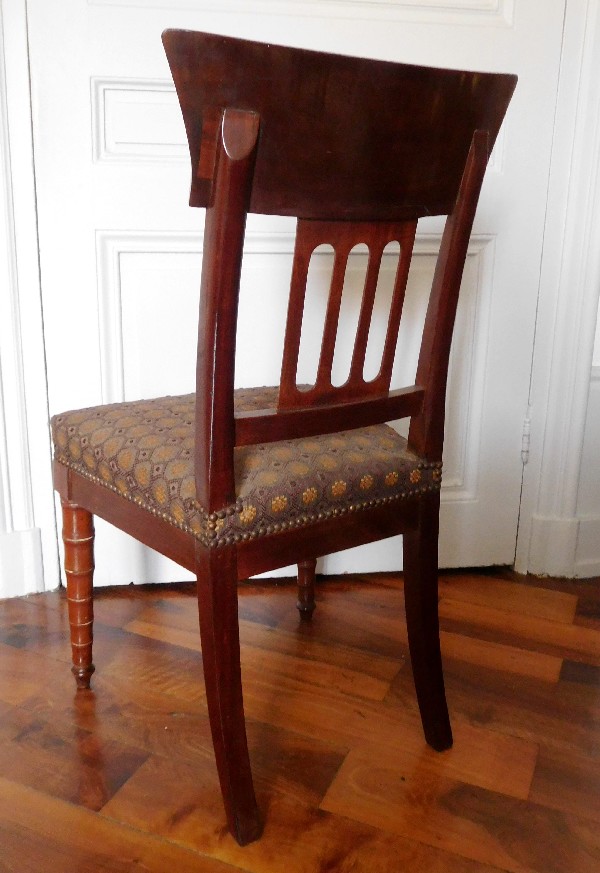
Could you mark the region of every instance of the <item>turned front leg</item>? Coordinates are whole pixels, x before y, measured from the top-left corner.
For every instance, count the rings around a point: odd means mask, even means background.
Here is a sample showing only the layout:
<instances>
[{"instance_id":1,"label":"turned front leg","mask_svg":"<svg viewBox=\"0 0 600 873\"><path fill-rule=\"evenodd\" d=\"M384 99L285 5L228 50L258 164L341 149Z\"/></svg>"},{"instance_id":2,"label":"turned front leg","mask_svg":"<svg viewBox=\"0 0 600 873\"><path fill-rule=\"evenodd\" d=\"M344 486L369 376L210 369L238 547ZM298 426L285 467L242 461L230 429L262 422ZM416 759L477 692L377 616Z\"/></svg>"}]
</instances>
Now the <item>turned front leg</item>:
<instances>
[{"instance_id":1,"label":"turned front leg","mask_svg":"<svg viewBox=\"0 0 600 873\"><path fill-rule=\"evenodd\" d=\"M67 501L62 501L64 557L64 567L66 576L68 609L73 664L72 669L78 689L86 689L90 687L91 676L95 669L92 660L93 624L94 527L92 514L83 508Z\"/></svg>"}]
</instances>

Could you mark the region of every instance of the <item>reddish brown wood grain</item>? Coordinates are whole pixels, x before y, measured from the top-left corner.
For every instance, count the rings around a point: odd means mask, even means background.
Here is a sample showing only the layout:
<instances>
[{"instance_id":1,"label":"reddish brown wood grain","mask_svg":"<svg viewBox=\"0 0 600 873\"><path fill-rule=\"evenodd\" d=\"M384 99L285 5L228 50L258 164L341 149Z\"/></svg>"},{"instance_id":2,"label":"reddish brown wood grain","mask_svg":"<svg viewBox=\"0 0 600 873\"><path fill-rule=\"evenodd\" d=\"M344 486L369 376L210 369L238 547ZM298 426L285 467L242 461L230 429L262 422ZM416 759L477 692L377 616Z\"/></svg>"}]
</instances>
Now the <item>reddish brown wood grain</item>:
<instances>
[{"instance_id":1,"label":"reddish brown wood grain","mask_svg":"<svg viewBox=\"0 0 600 873\"><path fill-rule=\"evenodd\" d=\"M473 220L490 151L490 139L488 130L478 129L474 132L456 203L446 222L434 276L426 317L417 371L416 382L426 388L423 409L410 421L409 446L429 460L441 460L443 447L446 385L451 342L461 281Z\"/></svg>"},{"instance_id":2,"label":"reddish brown wood grain","mask_svg":"<svg viewBox=\"0 0 600 873\"><path fill-rule=\"evenodd\" d=\"M365 427L385 421L397 420L418 413L422 407L424 390L415 386L392 390L380 397L342 401L337 388L318 392L323 405L317 405L320 401L315 399L315 392L291 392L293 400L299 404L299 408L286 408L255 410L237 414L235 421L235 442L238 446L318 435L356 427Z\"/></svg>"},{"instance_id":3,"label":"reddish brown wood grain","mask_svg":"<svg viewBox=\"0 0 600 873\"><path fill-rule=\"evenodd\" d=\"M236 500L233 467L234 430L233 397L238 298L245 226L260 119L256 114L228 108L223 114L216 156L214 198L206 213L199 322L199 334L196 376L196 498L209 513Z\"/></svg>"},{"instance_id":4,"label":"reddish brown wood grain","mask_svg":"<svg viewBox=\"0 0 600 873\"><path fill-rule=\"evenodd\" d=\"M209 206L214 190L214 179L196 173L204 147L214 152L215 125L203 126L206 113L228 105L257 112L263 122L250 208L254 212L326 220L376 220L395 221L436 214L447 214L453 209L474 129L487 130L492 146L517 79L513 76L439 69L328 54L195 32L165 31L163 39L183 113L190 149L192 170L191 205Z\"/></svg>"},{"instance_id":5,"label":"reddish brown wood grain","mask_svg":"<svg viewBox=\"0 0 600 873\"><path fill-rule=\"evenodd\" d=\"M404 580L397 574L348 576L321 580L319 607L311 622L300 622L294 606L295 585L276 579L243 584L239 592L240 630L250 750L259 800L267 815L262 841L242 851L225 832L202 682L194 586L126 586L96 592L96 620L98 631L96 691L75 692L61 671L66 615L64 591L0 601L0 868L35 873L50 866L58 873L126 870L238 871L280 873L283 846L289 871L327 870L386 871L404 868L421 873L492 873L523 869L536 873L592 873L597 865L600 782L600 673L584 651L574 663L556 646L570 638L580 606L598 599L600 580L533 580L506 573L454 573L442 574L442 592L464 604L464 617L446 661L446 678L455 735L454 749L439 755L423 745L402 622ZM517 625L511 644L485 646L489 625L471 606L505 613L506 625L514 615L537 612L546 617L538 640ZM550 645L565 668L552 674L538 670Z\"/></svg>"}]
</instances>

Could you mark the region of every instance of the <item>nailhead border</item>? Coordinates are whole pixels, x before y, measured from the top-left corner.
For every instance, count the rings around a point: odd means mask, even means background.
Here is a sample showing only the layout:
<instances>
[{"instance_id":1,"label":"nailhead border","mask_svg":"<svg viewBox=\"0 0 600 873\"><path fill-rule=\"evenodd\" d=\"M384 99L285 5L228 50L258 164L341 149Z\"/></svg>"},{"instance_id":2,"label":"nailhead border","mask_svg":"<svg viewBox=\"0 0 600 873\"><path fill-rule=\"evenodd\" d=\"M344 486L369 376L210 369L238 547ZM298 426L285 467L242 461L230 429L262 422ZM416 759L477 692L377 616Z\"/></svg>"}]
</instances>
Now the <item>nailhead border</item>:
<instances>
[{"instance_id":1,"label":"nailhead border","mask_svg":"<svg viewBox=\"0 0 600 873\"><path fill-rule=\"evenodd\" d=\"M247 532L219 538L216 526L216 521L243 511L243 503L239 501L223 509L209 514L194 500L194 506L201 516L207 533L194 531L189 525L176 521L170 514L161 512L140 499L123 492L83 468L70 462L66 457L58 455L55 460L87 479L128 500L156 517L189 534L207 548L217 548L234 545L244 542L307 526L333 517L366 510L401 500L439 491L441 486L441 475L436 483L387 496L353 503L347 506L336 506L312 515L304 514L291 521L273 524ZM415 468L427 470L441 470L442 463L420 463Z\"/></svg>"}]
</instances>

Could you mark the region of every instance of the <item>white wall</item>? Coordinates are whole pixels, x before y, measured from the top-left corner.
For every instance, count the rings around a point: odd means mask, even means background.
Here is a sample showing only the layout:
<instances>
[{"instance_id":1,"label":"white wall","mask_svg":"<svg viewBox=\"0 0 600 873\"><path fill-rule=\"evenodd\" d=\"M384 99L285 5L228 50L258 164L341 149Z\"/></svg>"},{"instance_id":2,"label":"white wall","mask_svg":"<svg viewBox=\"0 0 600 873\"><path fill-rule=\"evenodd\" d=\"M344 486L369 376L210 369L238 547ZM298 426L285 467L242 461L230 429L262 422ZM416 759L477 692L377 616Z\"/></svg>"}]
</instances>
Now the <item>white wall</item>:
<instances>
[{"instance_id":1,"label":"white wall","mask_svg":"<svg viewBox=\"0 0 600 873\"><path fill-rule=\"evenodd\" d=\"M484 184L464 279L449 381L440 552L443 567L513 562L522 478L520 439L528 392L565 0L529 0L518 5L505 0L258 0L27 0L43 299L50 407L53 412L85 405L190 390L194 343L189 331L196 318L201 215L186 206L190 167L185 132L158 35L164 27L176 26L396 60L516 72L521 78ZM276 280L291 268L293 237L275 216L252 216L249 225L240 304L283 314ZM443 222L434 218L421 222L401 327L395 385L412 382L417 352L416 346ZM95 584L177 580L182 572L153 553L131 548L131 540L98 522ZM281 336L271 318L259 339L252 321L241 319L237 345L238 379L259 385L278 378ZM323 559L324 572L400 569L401 545L394 537L365 552L346 551ZM361 257L351 256L349 296L359 306ZM59 61L52 32L71 50ZM171 366L156 368L157 341ZM73 326L65 343L65 316L72 312ZM374 317L382 329L386 322L383 308ZM248 363L255 360L260 347L260 372Z\"/></svg>"},{"instance_id":2,"label":"white wall","mask_svg":"<svg viewBox=\"0 0 600 873\"><path fill-rule=\"evenodd\" d=\"M550 192L547 243L542 266L540 308L531 397L533 404L531 458L526 471L517 558L517 569L571 575L600 574L600 380L597 368L589 382L599 286L600 188L596 175L600 157L596 72L600 58L600 26L596 0L568 0L563 68L552 188ZM2 289L0 296L0 598L56 586L59 576L54 526L35 522L53 516L42 325L37 254L35 197L29 107L26 26L26 0L0 0L0 282ZM593 361L600 367L600 342L597 338Z\"/></svg>"}]
</instances>

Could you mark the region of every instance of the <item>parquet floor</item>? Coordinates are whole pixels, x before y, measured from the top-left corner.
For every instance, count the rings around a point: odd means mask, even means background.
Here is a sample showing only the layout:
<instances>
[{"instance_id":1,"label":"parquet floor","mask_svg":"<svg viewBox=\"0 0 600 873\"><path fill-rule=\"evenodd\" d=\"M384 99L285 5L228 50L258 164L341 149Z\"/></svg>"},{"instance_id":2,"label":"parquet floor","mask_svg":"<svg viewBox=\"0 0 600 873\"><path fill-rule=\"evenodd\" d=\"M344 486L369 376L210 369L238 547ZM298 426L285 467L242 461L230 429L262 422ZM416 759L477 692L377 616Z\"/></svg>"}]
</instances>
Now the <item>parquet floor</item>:
<instances>
[{"instance_id":1,"label":"parquet floor","mask_svg":"<svg viewBox=\"0 0 600 873\"><path fill-rule=\"evenodd\" d=\"M0 871L15 873L213 873L361 873L498 873L597 873L600 869L600 580L572 583L526 579L501 571L443 575L440 605L449 702L455 735L454 749L440 755L428 749L422 739L407 656L401 579L393 575L346 578L322 584L312 625L298 623L293 587L243 584L240 595L246 710L257 792L267 821L263 840L241 850L225 830L207 722L193 589L189 586L102 590L97 594L94 692L76 694L70 673L64 595L53 593L0 603Z\"/></svg>"}]
</instances>

